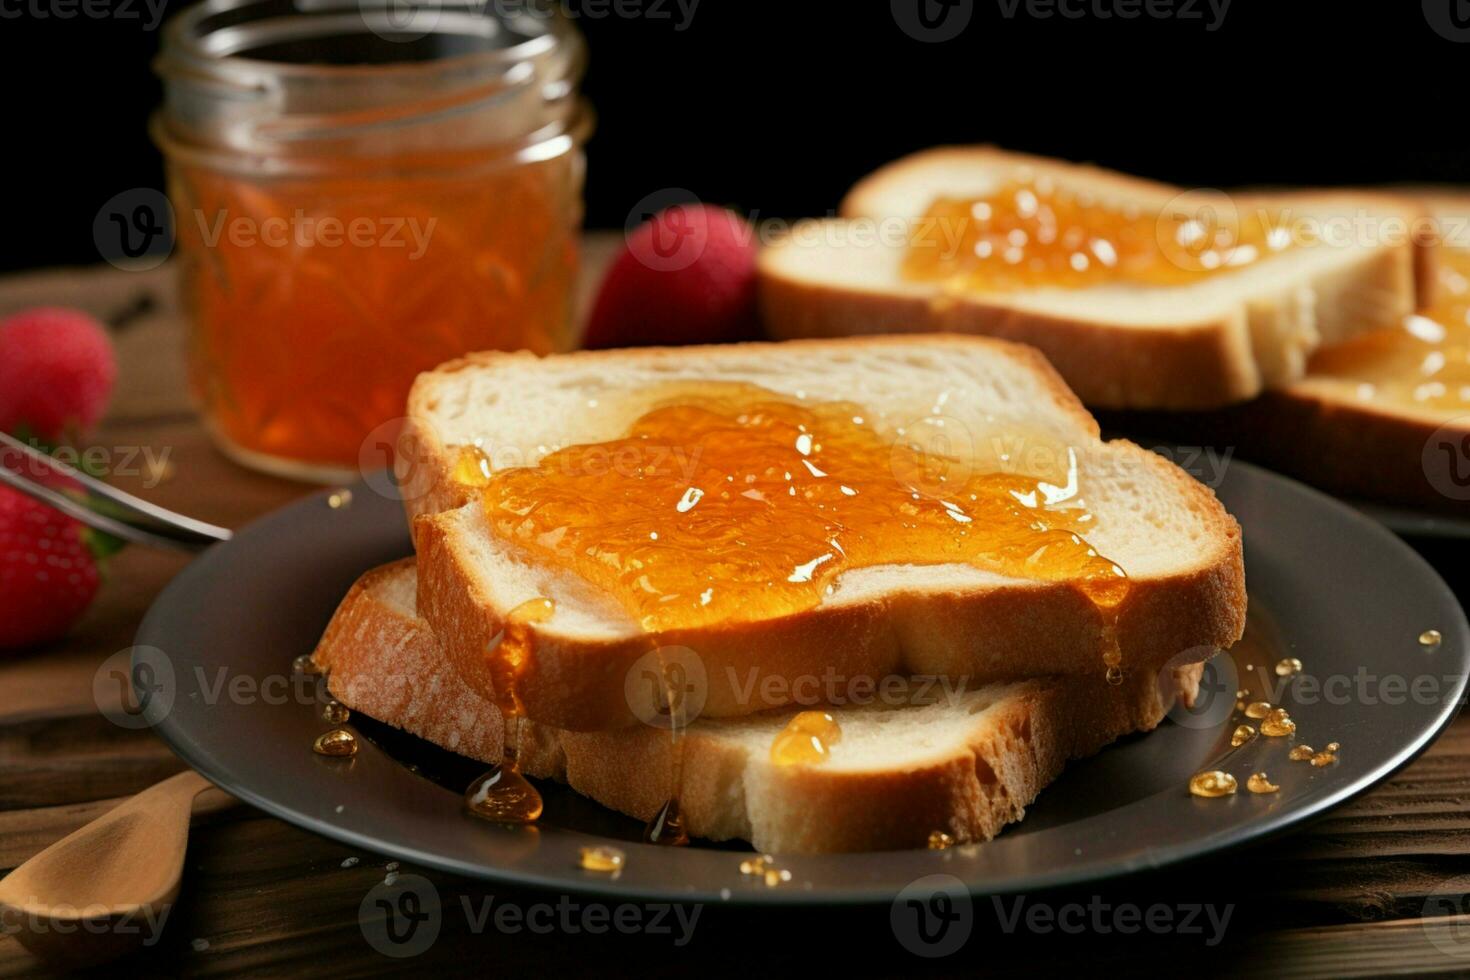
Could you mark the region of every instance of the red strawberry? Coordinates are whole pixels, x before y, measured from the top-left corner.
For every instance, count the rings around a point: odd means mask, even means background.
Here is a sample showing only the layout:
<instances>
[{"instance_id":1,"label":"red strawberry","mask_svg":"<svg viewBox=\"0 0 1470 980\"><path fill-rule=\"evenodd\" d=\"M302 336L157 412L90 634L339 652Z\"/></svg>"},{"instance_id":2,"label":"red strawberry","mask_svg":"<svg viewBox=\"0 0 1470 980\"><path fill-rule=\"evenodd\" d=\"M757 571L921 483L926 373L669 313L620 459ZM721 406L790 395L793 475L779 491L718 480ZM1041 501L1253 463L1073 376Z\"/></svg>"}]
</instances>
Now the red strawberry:
<instances>
[{"instance_id":1,"label":"red strawberry","mask_svg":"<svg viewBox=\"0 0 1470 980\"><path fill-rule=\"evenodd\" d=\"M0 649L12 649L30 646L61 637L85 611L99 587L99 569L84 537L84 526L52 508L8 488L0 487Z\"/></svg>"},{"instance_id":2,"label":"red strawberry","mask_svg":"<svg viewBox=\"0 0 1470 980\"><path fill-rule=\"evenodd\" d=\"M634 230L604 279L595 302L584 341L587 348L737 341L760 336L755 309L755 263L757 250L752 229L742 218L727 210L705 205L674 205Z\"/></svg>"},{"instance_id":3,"label":"red strawberry","mask_svg":"<svg viewBox=\"0 0 1470 980\"><path fill-rule=\"evenodd\" d=\"M25 428L49 441L58 441L70 427L85 432L101 417L109 399L116 374L116 363L111 343L103 327L87 314L64 308L33 308L0 320L0 430L12 432Z\"/></svg>"}]
</instances>

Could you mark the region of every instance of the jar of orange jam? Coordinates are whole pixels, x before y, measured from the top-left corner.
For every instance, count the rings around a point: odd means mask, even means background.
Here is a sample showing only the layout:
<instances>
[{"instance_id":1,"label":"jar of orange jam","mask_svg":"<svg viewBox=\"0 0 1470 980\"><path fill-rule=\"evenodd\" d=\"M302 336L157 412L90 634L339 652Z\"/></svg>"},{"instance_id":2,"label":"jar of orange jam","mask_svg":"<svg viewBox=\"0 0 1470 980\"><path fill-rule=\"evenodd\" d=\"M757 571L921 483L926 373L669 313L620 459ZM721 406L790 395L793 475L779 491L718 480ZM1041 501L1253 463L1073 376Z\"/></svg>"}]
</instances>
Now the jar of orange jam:
<instances>
[{"instance_id":1,"label":"jar of orange jam","mask_svg":"<svg viewBox=\"0 0 1470 980\"><path fill-rule=\"evenodd\" d=\"M505 14L495 4L398 6L391 0L205 0L170 21L156 66L165 86L165 103L152 122L154 138L165 154L183 302L191 323L188 351L191 385L211 433L224 452L247 465L301 479L337 480L356 470L366 442L388 442L416 373L477 349L528 349L542 354L572 347L574 284L584 162L582 146L592 123L577 88L585 63L585 44L566 18L525 3Z\"/></svg>"}]
</instances>

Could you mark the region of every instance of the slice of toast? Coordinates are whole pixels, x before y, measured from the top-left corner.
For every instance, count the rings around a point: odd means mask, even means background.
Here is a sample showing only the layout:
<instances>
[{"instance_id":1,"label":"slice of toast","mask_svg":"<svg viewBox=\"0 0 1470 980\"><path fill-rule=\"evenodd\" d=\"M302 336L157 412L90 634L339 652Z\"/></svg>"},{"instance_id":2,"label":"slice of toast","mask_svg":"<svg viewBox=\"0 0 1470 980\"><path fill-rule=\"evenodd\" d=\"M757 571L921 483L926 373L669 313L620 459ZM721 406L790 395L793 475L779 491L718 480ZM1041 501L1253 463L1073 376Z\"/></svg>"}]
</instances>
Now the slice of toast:
<instances>
[{"instance_id":1,"label":"slice of toast","mask_svg":"<svg viewBox=\"0 0 1470 980\"><path fill-rule=\"evenodd\" d=\"M1318 352L1306 377L1247 404L1213 413L1168 416L1162 413L1118 417L1118 425L1194 443L1205 441L1236 447L1240 453L1317 486L1341 495L1465 516L1470 515L1470 398L1462 398L1465 408L1414 404L1383 397L1352 364L1390 355L1409 373L1418 374L1432 350L1405 338L1388 336L1407 330L1410 324L1396 323ZM1470 305L1470 195L1421 190L1418 199L1440 227L1430 238L1443 241L1435 268L1437 306L1432 303L1414 319L1436 323L1449 333L1448 357L1466 358L1464 341L1456 343L1454 333L1466 337L1466 307Z\"/></svg>"},{"instance_id":2,"label":"slice of toast","mask_svg":"<svg viewBox=\"0 0 1470 980\"><path fill-rule=\"evenodd\" d=\"M1080 486L1093 520L1086 541L1125 570L1131 586L1117 613L1116 634L1124 669L1148 672L1179 654L1199 660L1236 642L1243 628L1246 599L1239 527L1207 489L1165 459L1126 442L1101 442L1096 424L1040 355L1030 348L980 337L931 336L576 353L538 359L528 354L480 353L420 376L410 398L406 485L418 557L420 610L467 684L485 697L493 694L486 657L512 610L535 597L554 599L555 614L528 628L535 643L517 683L527 716L560 728L583 731L616 729L650 714L655 690L628 681L650 654L650 637L609 595L573 573L548 565L491 529L483 507L452 474L459 447L480 442L488 466L529 465L559 445L600 443L622 435L660 385L741 381L784 395L858 403L871 414L898 420L928 418L939 403L953 428L975 425L976 438L1005 426L1073 447L1080 458ZM818 606L789 615L662 634L657 643L690 649L704 683L704 717L737 717L793 703L804 683L846 686L895 675L944 677L976 684L1057 674L1102 676L1107 618L1074 582L1010 578L969 564L874 565L845 572Z\"/></svg>"},{"instance_id":3,"label":"slice of toast","mask_svg":"<svg viewBox=\"0 0 1470 980\"><path fill-rule=\"evenodd\" d=\"M890 164L859 183L843 202L840 218L799 225L759 257L761 304L766 325L781 338L938 331L982 334L1030 343L1042 350L1084 402L1097 407L1169 409L1212 408L1239 402L1302 377L1312 350L1413 311L1422 254L1407 232L1416 206L1402 197L1356 192L1309 192L1282 194L1195 192L1102 170L983 147L931 149ZM1301 242L1263 260L1175 286L1102 283L1081 288L966 289L904 277L901 267L922 217L936 197L973 199L1017 179L1051 181L1057 188L1150 213L1270 213Z\"/></svg>"},{"instance_id":4,"label":"slice of toast","mask_svg":"<svg viewBox=\"0 0 1470 980\"><path fill-rule=\"evenodd\" d=\"M793 712L766 713L739 719L700 719L686 731L681 808L691 835L714 840L746 839L761 851L793 853L923 848L931 831L943 831L959 842L986 841L1016 819L1069 760L1092 754L1122 735L1155 728L1177 695L1190 701L1199 687L1200 664L1159 675L1133 675L1122 689L1109 688L1100 676L1036 680L957 691L908 689L879 703L829 708L843 733L822 765L781 766L770 762L770 744ZM334 696L352 709L473 759L500 761L504 728L495 706L464 685L442 655L427 624L417 616L412 558L369 571L351 588L314 653ZM597 802L646 821L668 798L670 736L664 729L640 724L617 732L575 733L524 722L518 754L527 774L560 780Z\"/></svg>"}]
</instances>

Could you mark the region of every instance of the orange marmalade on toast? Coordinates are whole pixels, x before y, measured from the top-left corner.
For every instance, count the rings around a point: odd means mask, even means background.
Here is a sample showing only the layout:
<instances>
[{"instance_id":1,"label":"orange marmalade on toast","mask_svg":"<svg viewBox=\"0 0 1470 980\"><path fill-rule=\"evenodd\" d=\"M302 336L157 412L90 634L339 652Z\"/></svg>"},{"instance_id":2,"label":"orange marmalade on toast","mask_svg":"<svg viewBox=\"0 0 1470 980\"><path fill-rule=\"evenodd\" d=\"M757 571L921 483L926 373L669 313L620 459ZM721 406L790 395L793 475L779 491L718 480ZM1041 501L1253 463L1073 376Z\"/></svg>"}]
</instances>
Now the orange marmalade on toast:
<instances>
[{"instance_id":1,"label":"orange marmalade on toast","mask_svg":"<svg viewBox=\"0 0 1470 980\"><path fill-rule=\"evenodd\" d=\"M930 414L888 431L860 404L785 396L743 383L714 383L660 388L621 439L553 450L535 465L494 471L470 449L461 457L460 478L479 487L493 531L608 592L649 634L780 617L817 606L837 591L839 576L871 566L963 563L1014 578L1071 582L1091 599L1109 624L1105 660L1111 680L1121 680L1121 658L1110 626L1129 584L1123 571L1082 537L1092 520L1080 497L1077 452L1047 433L1008 430L1009 444L981 444L975 452L960 453L948 448L973 436L944 429L964 424L942 415L942 396Z\"/></svg>"},{"instance_id":2,"label":"orange marmalade on toast","mask_svg":"<svg viewBox=\"0 0 1470 980\"><path fill-rule=\"evenodd\" d=\"M1357 383L1356 394L1361 401L1393 403L1455 415L1470 410L1470 249L1442 248L1438 252L1437 297L1431 308L1405 318L1401 324L1373 331L1317 352L1309 363L1309 375Z\"/></svg>"},{"instance_id":3,"label":"orange marmalade on toast","mask_svg":"<svg viewBox=\"0 0 1470 980\"><path fill-rule=\"evenodd\" d=\"M1110 284L1153 286L1187 285L1213 273L1253 264L1292 245L1292 233L1264 210L1239 215L1224 195L1182 196L1160 211L1150 211L1131 203L1106 202L1089 194L1067 190L1044 178L1006 180L990 193L979 197L939 197L914 227L901 271L910 280L941 282L958 289L1001 291L1043 287L1078 288Z\"/></svg>"}]
</instances>

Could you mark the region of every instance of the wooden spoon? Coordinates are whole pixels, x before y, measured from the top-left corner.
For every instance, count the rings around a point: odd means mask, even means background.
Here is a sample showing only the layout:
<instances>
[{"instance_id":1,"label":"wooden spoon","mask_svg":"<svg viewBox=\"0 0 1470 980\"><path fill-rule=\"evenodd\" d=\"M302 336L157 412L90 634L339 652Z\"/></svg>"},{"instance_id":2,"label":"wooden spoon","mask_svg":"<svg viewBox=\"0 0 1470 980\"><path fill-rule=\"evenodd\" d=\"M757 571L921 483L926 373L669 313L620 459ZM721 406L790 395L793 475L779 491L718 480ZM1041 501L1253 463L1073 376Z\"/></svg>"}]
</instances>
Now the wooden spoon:
<instances>
[{"instance_id":1,"label":"wooden spoon","mask_svg":"<svg viewBox=\"0 0 1470 980\"><path fill-rule=\"evenodd\" d=\"M0 881L0 919L16 932L17 939L37 956L74 963L92 963L119 956L156 941L179 890L194 798L213 785L195 771L184 771L144 791L32 857ZM206 809L213 810L236 801L217 790Z\"/></svg>"}]
</instances>

